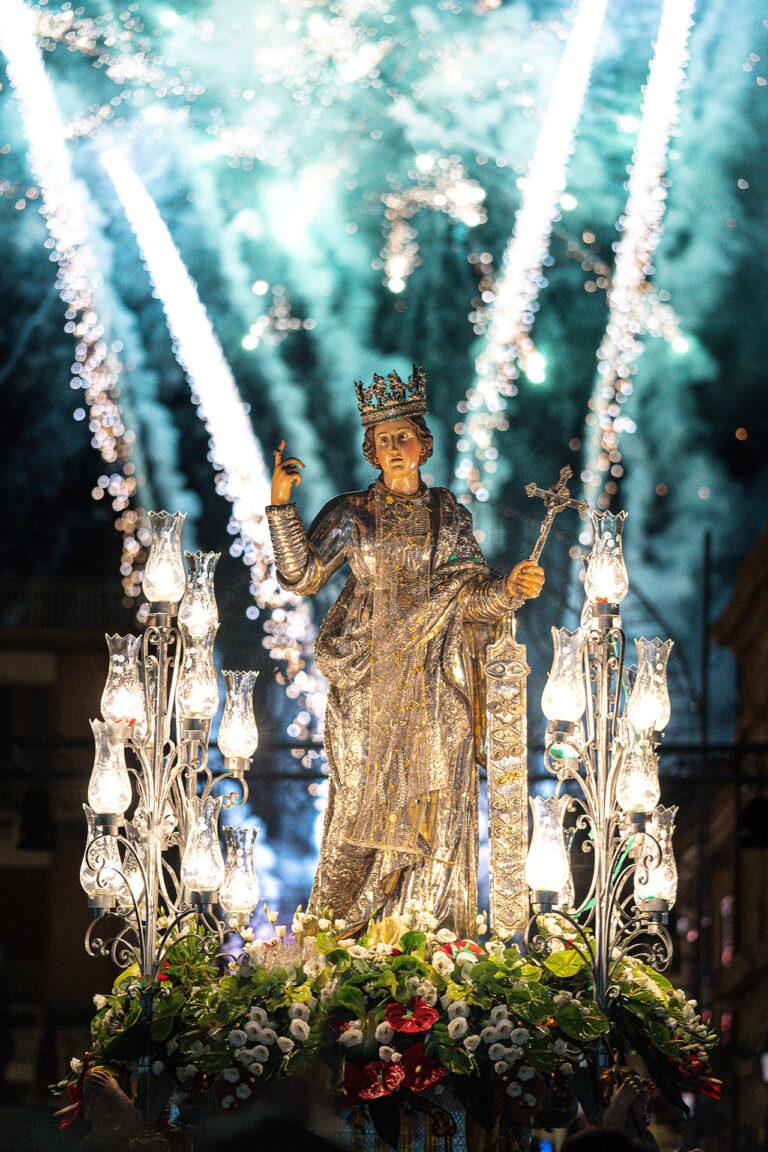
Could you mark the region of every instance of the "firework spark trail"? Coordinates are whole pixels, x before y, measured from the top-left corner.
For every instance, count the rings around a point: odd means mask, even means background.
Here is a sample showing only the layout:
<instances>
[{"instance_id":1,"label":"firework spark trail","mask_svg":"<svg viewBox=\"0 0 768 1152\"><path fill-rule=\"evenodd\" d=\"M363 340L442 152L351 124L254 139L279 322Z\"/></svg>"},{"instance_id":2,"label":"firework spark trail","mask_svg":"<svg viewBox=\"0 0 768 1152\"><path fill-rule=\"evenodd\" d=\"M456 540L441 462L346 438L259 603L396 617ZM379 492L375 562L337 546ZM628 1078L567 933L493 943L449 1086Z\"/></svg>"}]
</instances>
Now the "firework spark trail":
<instances>
[{"instance_id":1,"label":"firework spark trail","mask_svg":"<svg viewBox=\"0 0 768 1152\"><path fill-rule=\"evenodd\" d=\"M140 591L143 530L140 510L128 507L137 490L135 462L131 458L135 435L125 429L117 388L123 367L108 342L105 328L97 308L102 283L88 233L89 197L84 185L74 177L66 141L66 129L36 40L34 18L21 0L5 0L0 25L0 50L5 58L8 77L17 97L23 126L29 145L29 162L41 195L41 210L50 236L47 244L58 267L57 290L67 309L65 331L76 340L71 386L83 389L90 416L91 442L111 470L94 489L94 498L110 495L117 517L115 523L123 538L121 570L125 592L137 597Z\"/></svg>"},{"instance_id":2,"label":"firework spark trail","mask_svg":"<svg viewBox=\"0 0 768 1152\"><path fill-rule=\"evenodd\" d=\"M291 683L288 687L290 696L302 694L307 720L300 722L299 738L310 735L310 715L320 720L325 700L320 681L307 668L313 633L310 614L302 599L281 589L271 572L272 548L264 508L270 501L271 477L231 371L194 284L151 196L124 156L113 148L101 157L135 235L152 282L164 308L177 359L187 375L195 404L210 436L212 463L217 472L215 489L232 504L232 529L243 559L251 574L251 592L257 604L271 615L265 626L265 643L274 659L284 662Z\"/></svg>"},{"instance_id":3,"label":"firework spark trail","mask_svg":"<svg viewBox=\"0 0 768 1152\"><path fill-rule=\"evenodd\" d=\"M652 259L661 235L667 192L665 180L669 143L678 119L680 90L685 77L695 0L665 0L644 97L640 130L629 173L627 205L619 222L620 236L612 281L608 294L609 320L598 353L598 367L586 421L583 484L591 505L606 508L617 487L616 480L623 474L619 441L621 431L633 432L634 422L621 414L621 406L632 392L631 379L643 348L639 338L644 328L647 309L648 277L653 271Z\"/></svg>"},{"instance_id":4,"label":"firework spark trail","mask_svg":"<svg viewBox=\"0 0 768 1152\"><path fill-rule=\"evenodd\" d=\"M533 323L536 299L544 281L542 269L548 250L554 221L565 186L567 167L604 19L607 0L581 0L561 59L531 164L522 182L523 198L515 220L514 232L507 246L495 298L490 308L485 346L476 363L476 381L459 408L468 414L460 429L458 478L466 482L470 492L479 500L487 500L489 475L495 471L497 451L492 444L494 431L506 429L505 398L515 394L519 362L531 345L528 335Z\"/></svg>"}]
</instances>

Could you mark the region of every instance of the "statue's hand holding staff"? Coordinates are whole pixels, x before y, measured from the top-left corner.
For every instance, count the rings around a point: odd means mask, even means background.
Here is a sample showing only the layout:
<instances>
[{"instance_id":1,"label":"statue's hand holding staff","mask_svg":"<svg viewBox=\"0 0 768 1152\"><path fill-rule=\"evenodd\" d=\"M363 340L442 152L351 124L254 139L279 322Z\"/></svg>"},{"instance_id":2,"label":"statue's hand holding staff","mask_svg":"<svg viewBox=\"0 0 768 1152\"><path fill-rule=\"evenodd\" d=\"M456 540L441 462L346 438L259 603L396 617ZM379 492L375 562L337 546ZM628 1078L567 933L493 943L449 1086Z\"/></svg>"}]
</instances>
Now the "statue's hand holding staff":
<instances>
[{"instance_id":1,"label":"statue's hand holding staff","mask_svg":"<svg viewBox=\"0 0 768 1152\"><path fill-rule=\"evenodd\" d=\"M545 581L545 575L543 570L534 560L525 560L515 566L507 577L505 583L507 594L512 599L519 596L525 599L538 597Z\"/></svg>"},{"instance_id":2,"label":"statue's hand holding staff","mask_svg":"<svg viewBox=\"0 0 768 1152\"><path fill-rule=\"evenodd\" d=\"M280 442L278 449L274 450L275 463L271 486L271 505L284 505L290 502L293 484L299 484L301 480L301 470L306 466L297 458L283 459L283 451L285 447L285 439Z\"/></svg>"}]
</instances>

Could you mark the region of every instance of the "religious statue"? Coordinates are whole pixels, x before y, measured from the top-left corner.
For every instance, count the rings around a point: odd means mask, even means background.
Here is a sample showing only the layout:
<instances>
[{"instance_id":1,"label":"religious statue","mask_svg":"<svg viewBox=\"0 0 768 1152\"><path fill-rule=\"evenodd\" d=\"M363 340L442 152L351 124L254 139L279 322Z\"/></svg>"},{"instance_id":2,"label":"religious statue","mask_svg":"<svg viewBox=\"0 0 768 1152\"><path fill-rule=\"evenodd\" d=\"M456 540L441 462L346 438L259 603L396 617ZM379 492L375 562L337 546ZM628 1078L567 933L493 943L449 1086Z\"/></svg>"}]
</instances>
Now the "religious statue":
<instances>
[{"instance_id":1,"label":"religious statue","mask_svg":"<svg viewBox=\"0 0 768 1152\"><path fill-rule=\"evenodd\" d=\"M325 731L329 791L320 858L309 905L310 913L330 909L354 931L373 917L403 914L413 899L431 910L441 924L467 936L475 927L477 858L477 780L476 741L482 713L482 656L493 626L524 599L539 595L545 574L535 561L522 561L504 579L488 568L473 533L471 513L447 489L426 487L419 469L431 454L433 442L426 424L426 378L417 366L405 384L395 372L355 386L364 431L363 454L380 475L365 491L342 494L325 506L307 532L290 500L293 484L301 482L302 461L283 458L284 440L277 451L268 516L280 586L300 595L314 595L345 562L351 570L345 587L321 625L315 647L316 665L329 682Z\"/></svg>"}]
</instances>

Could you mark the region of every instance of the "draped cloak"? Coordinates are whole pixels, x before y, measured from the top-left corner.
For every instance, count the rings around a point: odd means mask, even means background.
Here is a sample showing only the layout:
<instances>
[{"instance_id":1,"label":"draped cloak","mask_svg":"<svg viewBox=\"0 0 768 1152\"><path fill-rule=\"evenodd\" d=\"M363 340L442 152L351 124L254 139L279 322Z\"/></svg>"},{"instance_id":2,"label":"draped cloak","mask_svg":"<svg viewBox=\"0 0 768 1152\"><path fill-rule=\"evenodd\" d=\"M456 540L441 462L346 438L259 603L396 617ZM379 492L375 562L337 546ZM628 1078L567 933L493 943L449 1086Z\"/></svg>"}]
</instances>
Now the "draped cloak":
<instances>
[{"instance_id":1,"label":"draped cloak","mask_svg":"<svg viewBox=\"0 0 768 1152\"><path fill-rule=\"evenodd\" d=\"M474 537L470 512L446 489L422 487L411 497L389 492L380 479L365 491L341 495L325 506L307 532L308 556L305 573L292 583L277 574L283 587L302 595L316 593L346 561L352 573L322 624L315 644L316 665L329 682L324 740L329 769L329 791L319 863L309 905L311 912L331 911L354 929L374 915L402 914L413 899L428 907L443 924L466 936L475 926L477 864L477 736L483 714L480 669L488 625L503 615L508 601L502 581L489 570Z\"/></svg>"}]
</instances>

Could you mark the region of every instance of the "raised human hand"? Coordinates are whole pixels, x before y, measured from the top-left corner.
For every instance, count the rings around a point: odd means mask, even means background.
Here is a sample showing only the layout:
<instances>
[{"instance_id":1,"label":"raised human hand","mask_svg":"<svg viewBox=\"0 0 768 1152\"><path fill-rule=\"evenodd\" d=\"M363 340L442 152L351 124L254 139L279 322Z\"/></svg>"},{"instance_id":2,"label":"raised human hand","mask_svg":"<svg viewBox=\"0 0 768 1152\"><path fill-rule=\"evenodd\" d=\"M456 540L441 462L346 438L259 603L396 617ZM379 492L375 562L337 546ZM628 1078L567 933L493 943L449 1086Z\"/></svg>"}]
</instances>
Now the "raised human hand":
<instances>
[{"instance_id":1,"label":"raised human hand","mask_svg":"<svg viewBox=\"0 0 768 1152\"><path fill-rule=\"evenodd\" d=\"M512 598L519 595L526 599L538 597L545 581L544 570L534 561L526 560L516 565L506 579L505 584L507 594Z\"/></svg>"},{"instance_id":2,"label":"raised human hand","mask_svg":"<svg viewBox=\"0 0 768 1152\"><path fill-rule=\"evenodd\" d=\"M284 505L290 502L293 483L299 484L301 480L301 471L306 466L297 458L282 459L285 446L284 438L274 453L275 463L271 485L271 505Z\"/></svg>"}]
</instances>

